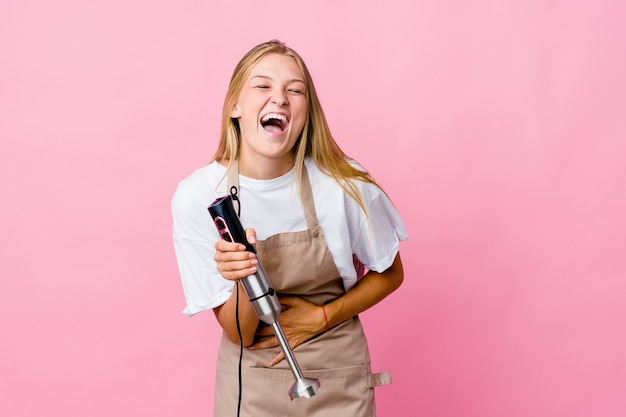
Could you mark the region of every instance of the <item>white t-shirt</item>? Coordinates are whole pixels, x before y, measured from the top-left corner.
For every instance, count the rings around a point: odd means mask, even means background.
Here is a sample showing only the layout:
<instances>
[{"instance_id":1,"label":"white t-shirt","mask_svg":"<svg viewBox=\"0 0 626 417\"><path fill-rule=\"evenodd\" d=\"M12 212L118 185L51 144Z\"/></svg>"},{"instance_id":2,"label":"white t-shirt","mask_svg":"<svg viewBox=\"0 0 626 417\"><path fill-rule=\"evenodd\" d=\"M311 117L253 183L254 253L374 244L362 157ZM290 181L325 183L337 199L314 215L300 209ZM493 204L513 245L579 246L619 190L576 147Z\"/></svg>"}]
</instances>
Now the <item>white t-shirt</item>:
<instances>
[{"instance_id":1,"label":"white t-shirt","mask_svg":"<svg viewBox=\"0 0 626 417\"><path fill-rule=\"evenodd\" d=\"M367 269L381 272L390 267L399 249L399 242L408 238L402 219L383 191L375 185L355 180L369 216L367 216L351 197L347 195L334 179L320 171L311 159L307 158L305 162L313 194L317 216L331 254L342 278L346 292L357 283L357 274L353 261L353 253ZM233 281L225 280L217 270L214 258L215 244L220 237L207 208L216 198L227 195L226 168L216 161L197 170L179 184L172 200L173 230L174 245L187 305L183 313L189 316L221 305L228 299L233 289ZM239 175L240 219L244 228L254 228L260 241L274 234L306 230L307 226L292 168L287 174L271 180L258 180Z\"/></svg>"}]
</instances>

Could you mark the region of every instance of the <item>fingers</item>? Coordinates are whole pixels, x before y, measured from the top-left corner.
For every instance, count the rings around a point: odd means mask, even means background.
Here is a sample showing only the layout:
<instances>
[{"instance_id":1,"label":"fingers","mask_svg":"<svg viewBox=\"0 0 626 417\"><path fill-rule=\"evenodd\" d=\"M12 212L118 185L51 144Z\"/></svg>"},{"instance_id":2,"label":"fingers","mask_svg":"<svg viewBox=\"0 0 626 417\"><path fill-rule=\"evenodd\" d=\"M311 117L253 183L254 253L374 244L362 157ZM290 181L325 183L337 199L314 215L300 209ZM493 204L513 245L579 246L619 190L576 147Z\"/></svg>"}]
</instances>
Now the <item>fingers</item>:
<instances>
[{"instance_id":1,"label":"fingers","mask_svg":"<svg viewBox=\"0 0 626 417\"><path fill-rule=\"evenodd\" d=\"M255 337L258 338L273 337L275 334L272 327L268 326L263 323L261 324L260 324L255 333Z\"/></svg>"},{"instance_id":2,"label":"fingers","mask_svg":"<svg viewBox=\"0 0 626 417\"><path fill-rule=\"evenodd\" d=\"M284 352L281 350L278 355L277 355L267 364L271 367L275 365L281 361L286 358L285 357ZM299 341L290 341L289 344L292 350L301 343L297 342Z\"/></svg>"},{"instance_id":3,"label":"fingers","mask_svg":"<svg viewBox=\"0 0 626 417\"><path fill-rule=\"evenodd\" d=\"M221 239L216 242L215 247L217 252L230 252L245 251L245 246L242 244L236 242L232 242L224 240L225 239Z\"/></svg>"},{"instance_id":4,"label":"fingers","mask_svg":"<svg viewBox=\"0 0 626 417\"><path fill-rule=\"evenodd\" d=\"M266 331L262 329L257 330L255 341L248 349L255 350L260 349L271 348L279 346L278 340L275 336L269 337L265 336ZM285 359L285 356L281 348L279 353L268 363L268 366L273 366ZM288 342L292 350L301 343L296 340L292 340Z\"/></svg>"},{"instance_id":5,"label":"fingers","mask_svg":"<svg viewBox=\"0 0 626 417\"><path fill-rule=\"evenodd\" d=\"M282 351L277 355L277 356L270 361L268 365L271 367L275 365L284 359L285 357Z\"/></svg>"},{"instance_id":6,"label":"fingers","mask_svg":"<svg viewBox=\"0 0 626 417\"><path fill-rule=\"evenodd\" d=\"M279 300L282 306L283 306L283 310L299 304L301 304L301 302L306 302L306 301L299 297L295 296L291 296L279 295Z\"/></svg>"},{"instance_id":7,"label":"fingers","mask_svg":"<svg viewBox=\"0 0 626 417\"><path fill-rule=\"evenodd\" d=\"M234 280L238 280L256 272L256 266L258 262L255 254L246 251L246 247L242 244L226 241L222 239L215 244L216 251L214 256L217 266L218 271L227 279Z\"/></svg>"},{"instance_id":8,"label":"fingers","mask_svg":"<svg viewBox=\"0 0 626 417\"><path fill-rule=\"evenodd\" d=\"M215 245L216 250L219 252L224 252L245 251L245 246L240 243L227 241L221 238ZM245 229L246 238L250 244L256 244L256 233L253 228Z\"/></svg>"},{"instance_id":9,"label":"fingers","mask_svg":"<svg viewBox=\"0 0 626 417\"><path fill-rule=\"evenodd\" d=\"M255 229L251 228L245 230L246 237L249 243L253 245L256 244L256 234Z\"/></svg>"},{"instance_id":10,"label":"fingers","mask_svg":"<svg viewBox=\"0 0 626 417\"><path fill-rule=\"evenodd\" d=\"M280 346L276 337L265 337L260 339L255 339L255 342L251 345L248 348L252 350L270 348L278 346Z\"/></svg>"},{"instance_id":11,"label":"fingers","mask_svg":"<svg viewBox=\"0 0 626 417\"><path fill-rule=\"evenodd\" d=\"M279 346L279 344L275 336L269 338L265 338L255 343L248 348L252 350L268 348ZM284 354L281 349L278 355L273 358L268 364L270 367L275 365L281 361L285 358ZM290 343L290 345L295 345L291 348L293 349L296 344Z\"/></svg>"}]
</instances>

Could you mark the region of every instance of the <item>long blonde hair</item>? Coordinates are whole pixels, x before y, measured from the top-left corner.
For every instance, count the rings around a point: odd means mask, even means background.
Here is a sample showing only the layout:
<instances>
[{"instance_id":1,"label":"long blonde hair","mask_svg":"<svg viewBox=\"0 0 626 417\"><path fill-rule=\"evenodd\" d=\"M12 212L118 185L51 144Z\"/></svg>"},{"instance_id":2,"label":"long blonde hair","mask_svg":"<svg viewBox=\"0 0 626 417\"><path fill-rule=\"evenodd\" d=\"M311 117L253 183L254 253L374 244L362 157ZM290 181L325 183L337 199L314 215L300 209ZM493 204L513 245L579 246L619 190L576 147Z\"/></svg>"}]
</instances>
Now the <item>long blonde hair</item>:
<instances>
[{"instance_id":1,"label":"long blonde hair","mask_svg":"<svg viewBox=\"0 0 626 417\"><path fill-rule=\"evenodd\" d=\"M294 50L277 40L272 40L258 45L252 49L242 58L234 69L224 103L223 109L221 135L219 144L212 161L219 161L228 160L229 162L238 157L239 149L240 131L238 120L231 117L232 111L237 103L239 95L248 76L253 66L266 56L273 53L289 56L295 60L303 75L306 86L307 115L303 129L294 147L294 160L297 182L300 190L300 179L304 164L305 157L310 156L321 171L333 177L346 193L356 201L364 212L366 211L362 198L354 180L359 180L378 185L366 171L361 171L350 164L347 156L339 147L332 135L314 87L311 75L303 60Z\"/></svg>"}]
</instances>

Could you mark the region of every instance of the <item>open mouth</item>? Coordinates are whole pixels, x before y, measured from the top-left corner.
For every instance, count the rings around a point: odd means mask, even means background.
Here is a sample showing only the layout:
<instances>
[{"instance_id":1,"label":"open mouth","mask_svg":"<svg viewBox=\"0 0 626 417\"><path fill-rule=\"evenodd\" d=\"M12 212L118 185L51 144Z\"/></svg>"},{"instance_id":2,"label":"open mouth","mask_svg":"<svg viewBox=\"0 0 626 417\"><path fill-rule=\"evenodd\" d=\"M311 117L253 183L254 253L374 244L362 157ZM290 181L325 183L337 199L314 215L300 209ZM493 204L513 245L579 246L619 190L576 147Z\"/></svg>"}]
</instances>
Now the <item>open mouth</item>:
<instances>
[{"instance_id":1,"label":"open mouth","mask_svg":"<svg viewBox=\"0 0 626 417\"><path fill-rule=\"evenodd\" d=\"M282 114L274 113L269 113L262 117L261 122L263 129L271 133L280 133L284 132L288 124L288 120L286 116Z\"/></svg>"}]
</instances>

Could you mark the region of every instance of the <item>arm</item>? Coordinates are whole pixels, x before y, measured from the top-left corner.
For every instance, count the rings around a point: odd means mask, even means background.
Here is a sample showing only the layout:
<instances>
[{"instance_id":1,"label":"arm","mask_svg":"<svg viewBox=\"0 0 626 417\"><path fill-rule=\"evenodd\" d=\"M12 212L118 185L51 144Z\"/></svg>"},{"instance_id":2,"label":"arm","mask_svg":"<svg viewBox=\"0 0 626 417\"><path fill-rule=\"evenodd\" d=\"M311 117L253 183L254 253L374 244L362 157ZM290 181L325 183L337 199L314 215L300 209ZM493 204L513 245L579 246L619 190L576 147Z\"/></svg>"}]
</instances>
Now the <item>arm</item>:
<instances>
[{"instance_id":1,"label":"arm","mask_svg":"<svg viewBox=\"0 0 626 417\"><path fill-rule=\"evenodd\" d=\"M401 285L404 276L402 263L399 252L390 267L382 272L369 271L350 291L325 306L329 327L331 327L356 315L368 309L379 302L394 291Z\"/></svg>"},{"instance_id":2,"label":"arm","mask_svg":"<svg viewBox=\"0 0 626 417\"><path fill-rule=\"evenodd\" d=\"M258 261L253 253L245 251L245 246L237 243L220 240L215 245L216 253L214 258L217 264L217 268L224 278L231 280L239 287L239 317L243 346L249 346L253 343L255 334L259 321L244 289L239 280L255 272ZM236 321L236 306L237 288L233 287L233 292L225 303L213 309L215 315L220 325L231 342L240 344ZM251 244L256 243L256 236L253 229L247 229L246 233L248 240Z\"/></svg>"}]
</instances>

